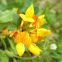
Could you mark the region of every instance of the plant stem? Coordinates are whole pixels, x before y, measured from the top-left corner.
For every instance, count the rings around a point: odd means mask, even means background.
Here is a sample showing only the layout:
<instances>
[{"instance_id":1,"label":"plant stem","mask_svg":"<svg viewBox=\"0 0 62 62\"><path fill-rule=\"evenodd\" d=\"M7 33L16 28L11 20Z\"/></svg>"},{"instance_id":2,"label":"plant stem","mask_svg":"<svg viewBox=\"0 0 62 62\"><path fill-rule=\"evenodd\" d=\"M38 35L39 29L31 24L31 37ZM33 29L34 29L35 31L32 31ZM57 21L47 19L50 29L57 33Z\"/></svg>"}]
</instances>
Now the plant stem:
<instances>
[{"instance_id":1,"label":"plant stem","mask_svg":"<svg viewBox=\"0 0 62 62\"><path fill-rule=\"evenodd\" d=\"M5 49L7 49L6 44L2 37L0 36L1 41L3 44Z\"/></svg>"},{"instance_id":2,"label":"plant stem","mask_svg":"<svg viewBox=\"0 0 62 62\"><path fill-rule=\"evenodd\" d=\"M28 57L22 57L14 55L13 53L7 50L4 52L9 56L21 59L25 59L25 60L29 59L33 59L37 57L38 56Z\"/></svg>"}]
</instances>

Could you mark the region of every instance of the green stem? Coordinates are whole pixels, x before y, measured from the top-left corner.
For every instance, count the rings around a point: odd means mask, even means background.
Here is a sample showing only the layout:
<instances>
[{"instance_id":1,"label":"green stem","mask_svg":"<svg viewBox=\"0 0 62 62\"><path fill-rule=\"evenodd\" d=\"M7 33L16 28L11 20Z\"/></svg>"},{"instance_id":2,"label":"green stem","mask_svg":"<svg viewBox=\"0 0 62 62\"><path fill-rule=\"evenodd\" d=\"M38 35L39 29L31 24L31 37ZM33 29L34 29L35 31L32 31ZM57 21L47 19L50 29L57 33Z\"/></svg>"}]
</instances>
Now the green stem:
<instances>
[{"instance_id":1,"label":"green stem","mask_svg":"<svg viewBox=\"0 0 62 62\"><path fill-rule=\"evenodd\" d=\"M1 41L3 44L5 49L7 49L6 44L2 37L0 36Z\"/></svg>"},{"instance_id":2,"label":"green stem","mask_svg":"<svg viewBox=\"0 0 62 62\"><path fill-rule=\"evenodd\" d=\"M26 60L29 59L33 59L37 57L38 56L26 57L22 57L14 55L13 53L7 50L3 51L4 50L0 50L0 52L1 52L9 56L10 57L12 57L22 59Z\"/></svg>"},{"instance_id":3,"label":"green stem","mask_svg":"<svg viewBox=\"0 0 62 62\"><path fill-rule=\"evenodd\" d=\"M29 59L33 59L37 57L38 56L28 57L22 57L14 55L13 53L7 50L5 51L7 55L13 57L21 59L25 59L25 60Z\"/></svg>"}]
</instances>

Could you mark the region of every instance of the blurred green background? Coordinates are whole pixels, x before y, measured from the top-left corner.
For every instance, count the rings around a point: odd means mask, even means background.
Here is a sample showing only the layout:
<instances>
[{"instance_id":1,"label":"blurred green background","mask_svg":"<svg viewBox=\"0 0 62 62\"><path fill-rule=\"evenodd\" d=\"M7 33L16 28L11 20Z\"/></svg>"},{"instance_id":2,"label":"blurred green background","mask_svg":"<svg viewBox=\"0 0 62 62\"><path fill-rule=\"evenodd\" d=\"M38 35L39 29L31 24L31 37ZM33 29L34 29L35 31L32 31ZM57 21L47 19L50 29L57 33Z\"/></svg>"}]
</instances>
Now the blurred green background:
<instances>
[{"instance_id":1,"label":"blurred green background","mask_svg":"<svg viewBox=\"0 0 62 62\"><path fill-rule=\"evenodd\" d=\"M28 58L29 54L27 55L27 59L17 57L13 57L13 54L11 52L5 51L4 47L5 48L7 48L3 46L9 45L6 43L9 43L11 47L14 51L15 55L16 54L15 50L13 46L14 46L14 43L10 41L12 41L12 39L8 38L9 42L5 41L8 39L2 39L1 37L1 33L0 36L0 62L62 62L62 36L61 38L62 34L62 0L0 0L0 34L2 30L7 27L10 29L8 30L12 30L11 31L18 28L20 24L21 21L17 21L20 20L20 17L17 15L16 8L18 8L20 12L25 13L26 10L33 2L34 6L35 14L39 16L39 15L44 14L45 14L45 17L47 21L42 27L49 29L53 32L52 33L49 37L45 38L45 41L37 44L40 48L44 50L44 51L40 56L36 57L34 57L34 56L30 58L29 57ZM52 44L53 44L53 43L57 45L57 49L56 50L52 50L48 47Z\"/></svg>"}]
</instances>

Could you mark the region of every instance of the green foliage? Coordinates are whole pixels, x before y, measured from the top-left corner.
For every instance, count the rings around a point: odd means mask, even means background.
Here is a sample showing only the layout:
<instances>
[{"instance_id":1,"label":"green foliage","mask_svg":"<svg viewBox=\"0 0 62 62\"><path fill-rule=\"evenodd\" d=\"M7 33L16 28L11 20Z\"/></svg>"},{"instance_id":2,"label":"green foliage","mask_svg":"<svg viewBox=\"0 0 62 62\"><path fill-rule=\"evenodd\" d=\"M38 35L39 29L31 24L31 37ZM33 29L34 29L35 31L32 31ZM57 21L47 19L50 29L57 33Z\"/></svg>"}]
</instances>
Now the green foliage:
<instances>
[{"instance_id":1,"label":"green foliage","mask_svg":"<svg viewBox=\"0 0 62 62\"><path fill-rule=\"evenodd\" d=\"M5 49L7 49L6 43L5 42L3 38L1 37L0 36L1 41L3 44Z\"/></svg>"},{"instance_id":2,"label":"green foliage","mask_svg":"<svg viewBox=\"0 0 62 62\"><path fill-rule=\"evenodd\" d=\"M17 27L15 25L11 24L12 25L9 25L8 29L11 31L17 30Z\"/></svg>"},{"instance_id":3,"label":"green foliage","mask_svg":"<svg viewBox=\"0 0 62 62\"><path fill-rule=\"evenodd\" d=\"M13 15L16 14L16 9L11 10L1 11L0 12L0 23L10 22L13 21Z\"/></svg>"},{"instance_id":4,"label":"green foliage","mask_svg":"<svg viewBox=\"0 0 62 62\"><path fill-rule=\"evenodd\" d=\"M28 1L30 0L25 0L25 2L21 10L21 12L25 13L26 9L31 5L33 0Z\"/></svg>"},{"instance_id":5,"label":"green foliage","mask_svg":"<svg viewBox=\"0 0 62 62\"><path fill-rule=\"evenodd\" d=\"M0 62L9 62L9 60L8 56L7 56L0 52Z\"/></svg>"},{"instance_id":6,"label":"green foliage","mask_svg":"<svg viewBox=\"0 0 62 62\"><path fill-rule=\"evenodd\" d=\"M22 59L18 59L18 62L26 62L26 60Z\"/></svg>"},{"instance_id":7,"label":"green foliage","mask_svg":"<svg viewBox=\"0 0 62 62\"><path fill-rule=\"evenodd\" d=\"M9 43L14 54L17 54L16 49L16 45L13 40L14 39L12 39L8 37L7 38Z\"/></svg>"},{"instance_id":8,"label":"green foliage","mask_svg":"<svg viewBox=\"0 0 62 62\"><path fill-rule=\"evenodd\" d=\"M29 51L27 55L28 48L27 50L26 46L25 49L26 49L25 56L28 56L28 59L22 59L25 57L21 57L17 56L16 45L13 40L11 37L10 39L7 35L6 39L3 39L1 35L0 36L0 62L62 62L62 36L61 38L62 34L62 27L61 29L62 25L61 27L62 23L62 12L61 7L62 9L61 5L62 7L61 3L62 1L60 0L55 0L55 2L53 1L49 2L51 1L48 1L44 0L46 1L38 0L0 0L0 35L2 31L2 30L7 27L9 27L7 28L11 31L17 30L19 27L21 23L21 19L17 13L16 9L18 8L21 13L25 13L26 9L32 4L34 5L35 14L39 16L39 15L44 14L45 14L46 22L43 26L40 26L48 29L51 29L52 33L50 37L46 37L48 38L43 41L45 42L41 42L37 44L43 51L43 53L38 57L34 57L34 60L33 57L29 58L30 54L31 56L32 54L31 55ZM54 51L49 48L49 46L53 43L57 44L57 50ZM30 30L34 28L35 27L27 27L27 29L25 29L25 26L24 28L25 30ZM31 59L33 60L28 60Z\"/></svg>"}]
</instances>

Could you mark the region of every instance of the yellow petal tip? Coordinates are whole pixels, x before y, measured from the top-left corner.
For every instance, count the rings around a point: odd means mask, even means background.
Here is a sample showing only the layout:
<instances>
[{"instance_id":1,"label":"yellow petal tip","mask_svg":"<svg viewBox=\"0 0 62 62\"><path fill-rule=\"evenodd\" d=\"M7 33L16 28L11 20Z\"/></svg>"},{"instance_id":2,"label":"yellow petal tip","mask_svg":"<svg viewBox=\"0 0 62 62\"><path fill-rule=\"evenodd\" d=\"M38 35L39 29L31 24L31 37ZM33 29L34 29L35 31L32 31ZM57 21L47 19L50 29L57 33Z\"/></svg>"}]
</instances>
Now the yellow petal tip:
<instances>
[{"instance_id":1,"label":"yellow petal tip","mask_svg":"<svg viewBox=\"0 0 62 62\"><path fill-rule=\"evenodd\" d=\"M16 49L19 56L22 56L24 54L25 50L24 44L23 43L19 43L16 45Z\"/></svg>"},{"instance_id":2,"label":"yellow petal tip","mask_svg":"<svg viewBox=\"0 0 62 62\"><path fill-rule=\"evenodd\" d=\"M32 18L34 14L34 10L33 3L26 11L25 15L27 16L25 17Z\"/></svg>"},{"instance_id":3,"label":"yellow petal tip","mask_svg":"<svg viewBox=\"0 0 62 62\"><path fill-rule=\"evenodd\" d=\"M29 48L28 48L30 52L37 56L39 56L41 54L39 53L43 51L33 43L34 44L31 44Z\"/></svg>"}]
</instances>

